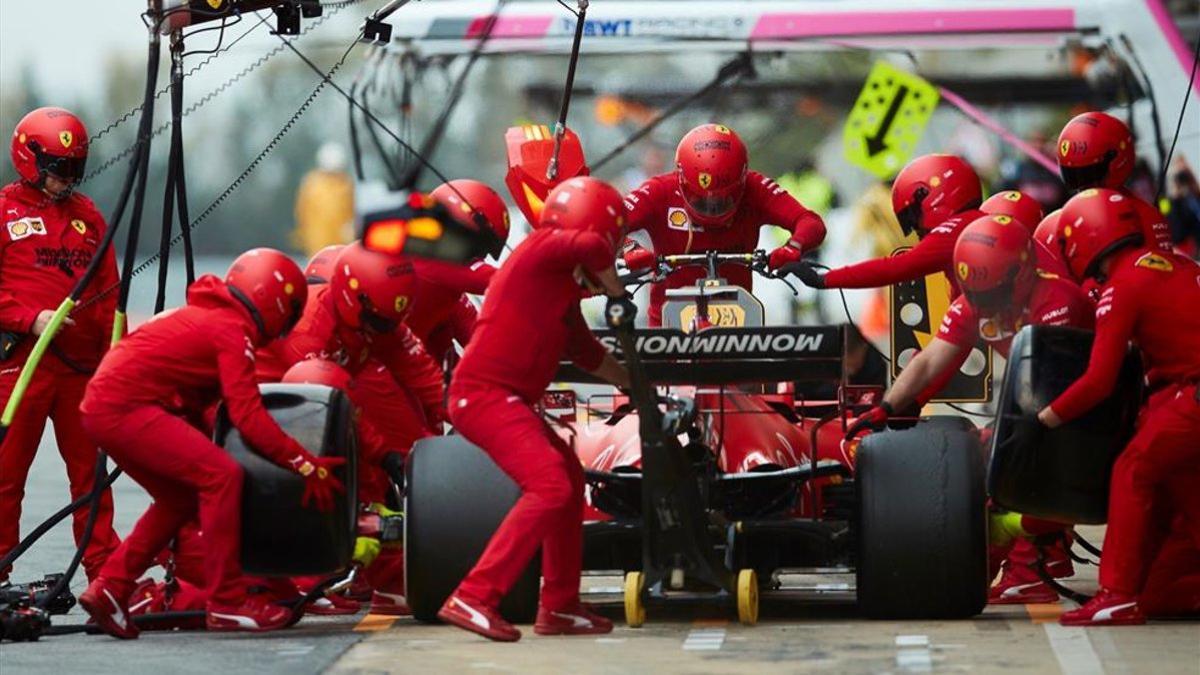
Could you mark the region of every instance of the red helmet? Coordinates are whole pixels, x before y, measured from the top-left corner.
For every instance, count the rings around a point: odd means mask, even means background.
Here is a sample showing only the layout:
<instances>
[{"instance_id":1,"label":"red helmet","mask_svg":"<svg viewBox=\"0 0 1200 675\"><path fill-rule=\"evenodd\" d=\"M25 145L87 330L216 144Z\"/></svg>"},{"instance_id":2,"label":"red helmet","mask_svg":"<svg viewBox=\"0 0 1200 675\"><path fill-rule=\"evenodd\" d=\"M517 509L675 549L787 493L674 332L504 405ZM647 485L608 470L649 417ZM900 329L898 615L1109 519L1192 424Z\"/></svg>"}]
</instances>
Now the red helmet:
<instances>
[{"instance_id":1,"label":"red helmet","mask_svg":"<svg viewBox=\"0 0 1200 675\"><path fill-rule=\"evenodd\" d=\"M297 264L282 252L269 248L256 248L243 253L234 260L225 276L225 282L231 294L241 302L250 313L263 341L274 339L287 333L298 321L303 311L307 298L307 286L304 275Z\"/></svg>"},{"instance_id":2,"label":"red helmet","mask_svg":"<svg viewBox=\"0 0 1200 675\"><path fill-rule=\"evenodd\" d=\"M1035 199L1019 191L1009 190L994 194L982 203L980 210L989 215L1006 215L1010 216L1029 228L1033 228L1043 219L1043 209L1041 204Z\"/></svg>"},{"instance_id":3,"label":"red helmet","mask_svg":"<svg viewBox=\"0 0 1200 675\"><path fill-rule=\"evenodd\" d=\"M624 209L623 198L619 191L601 180L590 177L579 177L568 180L553 189L548 196L542 213L540 227L596 232L610 244L615 252L624 236Z\"/></svg>"},{"instance_id":4,"label":"red helmet","mask_svg":"<svg viewBox=\"0 0 1200 675\"><path fill-rule=\"evenodd\" d=\"M307 281L310 285L328 283L332 275L334 262L345 246L340 244L326 246L318 251L308 262L304 270Z\"/></svg>"},{"instance_id":5,"label":"red helmet","mask_svg":"<svg viewBox=\"0 0 1200 675\"><path fill-rule=\"evenodd\" d=\"M736 133L728 127L717 124L704 124L693 129L683 136L676 150L676 163L679 186L689 215L694 222L702 226L719 226L729 223L744 191L748 166L748 157L746 147Z\"/></svg>"},{"instance_id":6,"label":"red helmet","mask_svg":"<svg viewBox=\"0 0 1200 675\"><path fill-rule=\"evenodd\" d=\"M1071 198L1063 207L1060 218L1059 231L1064 259L1072 275L1080 281L1097 275L1099 262L1105 256L1120 248L1131 245L1138 245L1143 241L1137 209L1132 200L1115 190L1099 188L1086 190Z\"/></svg>"},{"instance_id":7,"label":"red helmet","mask_svg":"<svg viewBox=\"0 0 1200 675\"><path fill-rule=\"evenodd\" d=\"M1058 161L1062 178L1068 189L1073 192L1094 187L1116 188L1122 186L1132 173L1135 165L1134 140L1128 127L1117 118L1102 112L1087 112L1079 115L1070 120L1059 135L1058 144Z\"/></svg>"},{"instance_id":8,"label":"red helmet","mask_svg":"<svg viewBox=\"0 0 1200 675\"><path fill-rule=\"evenodd\" d=\"M411 303L416 281L412 263L406 257L367 250L358 241L346 246L336 259L330 285L337 311L342 321L352 328L367 328L378 333L392 333L406 316Z\"/></svg>"},{"instance_id":9,"label":"red helmet","mask_svg":"<svg viewBox=\"0 0 1200 675\"><path fill-rule=\"evenodd\" d=\"M1010 215L985 215L971 222L960 234L954 249L953 260L960 285L968 300L981 316L993 316L1008 308L1020 310L1028 298L1036 279L1036 262L1033 238L1029 230Z\"/></svg>"},{"instance_id":10,"label":"red helmet","mask_svg":"<svg viewBox=\"0 0 1200 675\"><path fill-rule=\"evenodd\" d=\"M1061 241L1058 230L1062 210L1058 209L1045 216L1037 226L1033 234L1035 241L1045 246L1055 253L1061 256L1062 252Z\"/></svg>"},{"instance_id":11,"label":"red helmet","mask_svg":"<svg viewBox=\"0 0 1200 675\"><path fill-rule=\"evenodd\" d=\"M334 362L326 359L312 358L294 364L283 375L281 382L295 384L315 384L328 386L332 388L344 391L349 389L351 381L351 375L344 369Z\"/></svg>"},{"instance_id":12,"label":"red helmet","mask_svg":"<svg viewBox=\"0 0 1200 675\"><path fill-rule=\"evenodd\" d=\"M892 192L893 209L905 234L917 233L923 235L954 215L968 209L977 208L982 200L981 182L974 169L963 159L955 155L939 154L929 154L914 159L899 172L893 181Z\"/></svg>"},{"instance_id":13,"label":"red helmet","mask_svg":"<svg viewBox=\"0 0 1200 675\"><path fill-rule=\"evenodd\" d=\"M429 195L445 206L457 218L472 227L476 224L472 214L477 213L483 217L484 223L496 237L497 243L491 252L494 258L499 256L509 235L510 221L508 208L500 195L485 183L470 179L457 179L444 184L433 190Z\"/></svg>"},{"instance_id":14,"label":"red helmet","mask_svg":"<svg viewBox=\"0 0 1200 675\"><path fill-rule=\"evenodd\" d=\"M32 111L23 117L14 130L10 153L14 167L22 179L40 189L43 185L47 174L51 174L65 181L73 182L82 179L88 153L88 135L85 127L79 118L65 109L54 107L43 107Z\"/></svg>"}]
</instances>

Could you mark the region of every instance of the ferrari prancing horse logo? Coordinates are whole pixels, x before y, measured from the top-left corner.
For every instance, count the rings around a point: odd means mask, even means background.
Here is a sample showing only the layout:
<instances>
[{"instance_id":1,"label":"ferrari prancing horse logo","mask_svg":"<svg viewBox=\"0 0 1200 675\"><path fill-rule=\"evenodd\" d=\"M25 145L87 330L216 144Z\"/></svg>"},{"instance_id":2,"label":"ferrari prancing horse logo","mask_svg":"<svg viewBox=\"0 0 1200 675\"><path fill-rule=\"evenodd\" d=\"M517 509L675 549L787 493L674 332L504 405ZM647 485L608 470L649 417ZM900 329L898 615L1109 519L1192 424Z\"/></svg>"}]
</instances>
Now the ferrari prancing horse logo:
<instances>
[{"instance_id":1,"label":"ferrari prancing horse logo","mask_svg":"<svg viewBox=\"0 0 1200 675\"><path fill-rule=\"evenodd\" d=\"M73 134L69 131L65 130L60 132L59 137L60 142L64 148L70 148L73 142Z\"/></svg>"},{"instance_id":2,"label":"ferrari prancing horse logo","mask_svg":"<svg viewBox=\"0 0 1200 675\"><path fill-rule=\"evenodd\" d=\"M701 172L698 177L698 181L701 188L705 190L708 190L712 183L712 177L709 173Z\"/></svg>"},{"instance_id":3,"label":"ferrari prancing horse logo","mask_svg":"<svg viewBox=\"0 0 1200 675\"><path fill-rule=\"evenodd\" d=\"M71 221L71 225L79 234L83 235L86 234L87 229L86 224L83 220L79 219L74 219Z\"/></svg>"}]
</instances>

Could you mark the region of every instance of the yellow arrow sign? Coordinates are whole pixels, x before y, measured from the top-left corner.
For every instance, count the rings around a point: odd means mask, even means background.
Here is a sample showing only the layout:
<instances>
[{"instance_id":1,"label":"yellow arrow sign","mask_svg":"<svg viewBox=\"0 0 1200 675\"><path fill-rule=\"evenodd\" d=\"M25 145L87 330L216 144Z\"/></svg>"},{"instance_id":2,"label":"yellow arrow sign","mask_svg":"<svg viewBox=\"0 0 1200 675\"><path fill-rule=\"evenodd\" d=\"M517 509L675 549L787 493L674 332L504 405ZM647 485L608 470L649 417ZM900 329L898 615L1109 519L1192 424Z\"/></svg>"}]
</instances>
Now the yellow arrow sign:
<instances>
[{"instance_id":1,"label":"yellow arrow sign","mask_svg":"<svg viewBox=\"0 0 1200 675\"><path fill-rule=\"evenodd\" d=\"M845 157L848 161L869 171L881 179L887 180L896 174L912 156L940 97L937 89L921 77L898 69L884 61L877 61L870 72L862 90L847 118L843 135Z\"/></svg>"}]
</instances>

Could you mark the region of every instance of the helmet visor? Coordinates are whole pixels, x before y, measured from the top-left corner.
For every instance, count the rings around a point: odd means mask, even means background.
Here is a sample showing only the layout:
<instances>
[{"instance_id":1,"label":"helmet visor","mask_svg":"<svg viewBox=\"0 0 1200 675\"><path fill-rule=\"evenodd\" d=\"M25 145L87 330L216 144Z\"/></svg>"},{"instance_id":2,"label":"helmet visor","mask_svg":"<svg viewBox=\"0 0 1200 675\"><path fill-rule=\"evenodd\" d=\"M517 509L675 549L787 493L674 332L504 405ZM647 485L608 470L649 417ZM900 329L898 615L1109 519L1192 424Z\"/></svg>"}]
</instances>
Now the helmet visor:
<instances>
[{"instance_id":1,"label":"helmet visor","mask_svg":"<svg viewBox=\"0 0 1200 675\"><path fill-rule=\"evenodd\" d=\"M362 325L374 332L380 334L389 334L395 331L398 327L399 323L399 319L386 317L374 309L372 304L365 294L360 294L360 299L361 309L359 317Z\"/></svg>"},{"instance_id":2,"label":"helmet visor","mask_svg":"<svg viewBox=\"0 0 1200 675\"><path fill-rule=\"evenodd\" d=\"M699 196L688 195L688 203L694 212L704 217L717 218L728 214L733 211L737 203L737 198L734 194L721 195L712 194Z\"/></svg>"},{"instance_id":3,"label":"helmet visor","mask_svg":"<svg viewBox=\"0 0 1200 675\"><path fill-rule=\"evenodd\" d=\"M51 175L66 182L77 182L83 178L86 163L86 156L80 158L50 155L40 151L35 151L37 169L41 175Z\"/></svg>"},{"instance_id":4,"label":"helmet visor","mask_svg":"<svg viewBox=\"0 0 1200 675\"><path fill-rule=\"evenodd\" d=\"M896 213L897 218L903 233L909 235L916 231L920 232L920 226L922 219L922 203L929 193L928 189L922 186L914 190L912 202Z\"/></svg>"},{"instance_id":5,"label":"helmet visor","mask_svg":"<svg viewBox=\"0 0 1200 675\"><path fill-rule=\"evenodd\" d=\"M993 316L999 314L1009 306L1015 303L1014 294L1014 282L1010 280L994 288L984 291L963 290L967 298L980 316Z\"/></svg>"},{"instance_id":6,"label":"helmet visor","mask_svg":"<svg viewBox=\"0 0 1200 675\"><path fill-rule=\"evenodd\" d=\"M1060 171L1062 179L1067 188L1071 192L1077 192L1089 188L1102 186L1109 172L1109 166L1115 155L1111 150L1099 162L1079 167L1071 167L1060 165Z\"/></svg>"}]
</instances>

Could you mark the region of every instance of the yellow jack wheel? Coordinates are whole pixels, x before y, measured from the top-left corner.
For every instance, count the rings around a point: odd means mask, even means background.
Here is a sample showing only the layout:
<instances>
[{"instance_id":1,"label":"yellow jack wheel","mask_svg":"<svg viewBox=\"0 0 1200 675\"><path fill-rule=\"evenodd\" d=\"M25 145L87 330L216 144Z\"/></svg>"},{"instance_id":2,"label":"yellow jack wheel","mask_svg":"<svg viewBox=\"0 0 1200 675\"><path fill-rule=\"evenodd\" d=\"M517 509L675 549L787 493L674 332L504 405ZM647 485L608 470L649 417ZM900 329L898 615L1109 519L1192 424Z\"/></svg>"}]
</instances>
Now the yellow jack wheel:
<instances>
[{"instance_id":1,"label":"yellow jack wheel","mask_svg":"<svg viewBox=\"0 0 1200 675\"><path fill-rule=\"evenodd\" d=\"M737 579L736 596L739 622L744 625L751 626L757 623L759 611L759 592L756 572L752 569L743 569L739 571Z\"/></svg>"},{"instance_id":2,"label":"yellow jack wheel","mask_svg":"<svg viewBox=\"0 0 1200 675\"><path fill-rule=\"evenodd\" d=\"M642 627L646 618L646 613L644 601L644 594L645 578L643 573L639 571L631 571L626 574L624 586L624 603L625 619L628 626L634 628Z\"/></svg>"}]
</instances>

